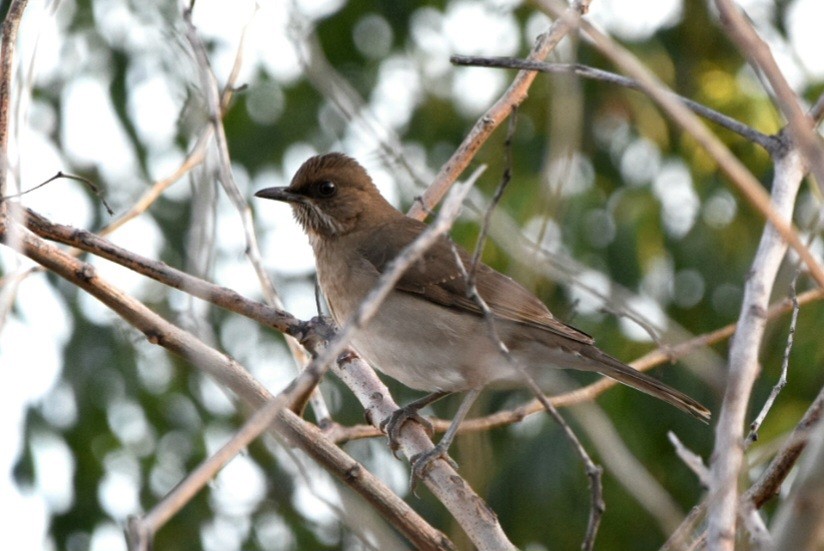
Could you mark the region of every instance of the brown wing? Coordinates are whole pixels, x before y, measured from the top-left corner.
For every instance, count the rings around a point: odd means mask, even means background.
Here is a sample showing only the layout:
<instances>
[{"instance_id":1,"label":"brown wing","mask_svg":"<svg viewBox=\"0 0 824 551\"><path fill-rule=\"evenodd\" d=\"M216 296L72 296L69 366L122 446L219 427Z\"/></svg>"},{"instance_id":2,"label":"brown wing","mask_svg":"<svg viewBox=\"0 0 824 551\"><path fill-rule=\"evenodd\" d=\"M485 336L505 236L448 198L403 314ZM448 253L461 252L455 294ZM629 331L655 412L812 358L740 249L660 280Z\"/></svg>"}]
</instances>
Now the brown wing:
<instances>
[{"instance_id":1,"label":"brown wing","mask_svg":"<svg viewBox=\"0 0 824 551\"><path fill-rule=\"evenodd\" d=\"M468 298L466 282L455 260L453 245L457 250L466 269L470 267L471 257L462 249L447 239L442 237L419 260L412 264L396 285L396 289L413 294L435 303L482 316L482 310L473 299ZM480 262L476 275L476 288L496 317L536 327L585 344L594 343L592 337L555 319L543 303L517 282ZM410 243L427 227L424 223L405 217L392 220L393 227L391 232L378 228L366 241L360 252L379 272L383 273L398 251Z\"/></svg>"}]
</instances>

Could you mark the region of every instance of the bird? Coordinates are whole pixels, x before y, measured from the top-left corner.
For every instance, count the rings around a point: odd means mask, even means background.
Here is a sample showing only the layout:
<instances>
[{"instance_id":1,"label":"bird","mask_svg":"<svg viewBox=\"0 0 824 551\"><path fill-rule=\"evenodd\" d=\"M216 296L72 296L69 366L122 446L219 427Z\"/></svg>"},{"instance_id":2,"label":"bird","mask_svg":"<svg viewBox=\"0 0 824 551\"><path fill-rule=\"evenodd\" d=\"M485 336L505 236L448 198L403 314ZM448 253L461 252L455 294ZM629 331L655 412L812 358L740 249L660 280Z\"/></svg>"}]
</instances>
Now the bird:
<instances>
[{"instance_id":1,"label":"bird","mask_svg":"<svg viewBox=\"0 0 824 551\"><path fill-rule=\"evenodd\" d=\"M420 408L450 393L464 393L465 397L449 429L433 449L412 459L413 476L423 476L430 463L440 457L454 464L446 453L459 426L481 389L525 386L525 373L540 385L558 368L596 372L662 400L708 424L711 412L696 400L627 365L599 349L591 336L557 319L540 299L513 279L480 262L475 266L474 287L486 306L471 295L467 272L473 261L470 255L444 235L406 270L371 320L354 334L350 344L373 367L410 388L430 394L402 408L381 424L393 444L402 425L410 418L428 425L417 413ZM399 252L426 230L427 225L400 212L382 196L368 173L354 158L334 152L311 157L296 171L288 187L270 187L256 192L257 197L288 203L309 240L315 256L317 280L335 323L344 326Z\"/></svg>"}]
</instances>

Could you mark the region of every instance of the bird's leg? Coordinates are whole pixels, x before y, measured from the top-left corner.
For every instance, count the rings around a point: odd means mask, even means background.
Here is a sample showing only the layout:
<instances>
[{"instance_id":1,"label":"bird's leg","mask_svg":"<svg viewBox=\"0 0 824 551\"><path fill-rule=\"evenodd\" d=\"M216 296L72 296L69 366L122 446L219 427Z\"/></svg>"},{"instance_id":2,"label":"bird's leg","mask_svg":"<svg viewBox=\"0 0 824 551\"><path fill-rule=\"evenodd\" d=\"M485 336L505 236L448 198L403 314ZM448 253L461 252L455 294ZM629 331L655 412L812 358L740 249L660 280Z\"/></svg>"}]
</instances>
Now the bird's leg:
<instances>
[{"instance_id":1,"label":"bird's leg","mask_svg":"<svg viewBox=\"0 0 824 551\"><path fill-rule=\"evenodd\" d=\"M471 389L466 394L449 428L439 442L433 449L426 452L414 455L410 460L412 465L412 473L413 489L415 480L423 477L433 461L440 458L446 460L453 468L457 468L457 464L449 457L447 453L460 425L468 413L471 407L480 393L480 389Z\"/></svg>"},{"instance_id":2,"label":"bird's leg","mask_svg":"<svg viewBox=\"0 0 824 551\"><path fill-rule=\"evenodd\" d=\"M399 447L398 441L400 434L400 430L405 422L410 419L415 421L422 425L430 437L435 432L432 423L418 414L419 410L450 394L450 392L442 391L438 391L425 396L398 409L380 423L380 429L387 434L391 450L395 453Z\"/></svg>"}]
</instances>

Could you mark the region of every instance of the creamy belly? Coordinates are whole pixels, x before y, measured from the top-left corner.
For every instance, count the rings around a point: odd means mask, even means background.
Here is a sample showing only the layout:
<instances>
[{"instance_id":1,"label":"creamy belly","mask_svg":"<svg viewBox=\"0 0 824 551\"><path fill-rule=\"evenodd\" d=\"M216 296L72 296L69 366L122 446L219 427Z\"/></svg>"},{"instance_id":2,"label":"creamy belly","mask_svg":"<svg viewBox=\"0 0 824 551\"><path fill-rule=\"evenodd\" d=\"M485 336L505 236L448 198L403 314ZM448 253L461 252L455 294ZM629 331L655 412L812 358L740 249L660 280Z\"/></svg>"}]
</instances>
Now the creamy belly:
<instances>
[{"instance_id":1,"label":"creamy belly","mask_svg":"<svg viewBox=\"0 0 824 551\"><path fill-rule=\"evenodd\" d=\"M500 375L505 363L490 339L482 318L455 312L402 293L395 293L384 302L378 313L365 328L358 331L352 341L353 347L376 368L411 388L429 391L460 391L484 386Z\"/></svg>"}]
</instances>

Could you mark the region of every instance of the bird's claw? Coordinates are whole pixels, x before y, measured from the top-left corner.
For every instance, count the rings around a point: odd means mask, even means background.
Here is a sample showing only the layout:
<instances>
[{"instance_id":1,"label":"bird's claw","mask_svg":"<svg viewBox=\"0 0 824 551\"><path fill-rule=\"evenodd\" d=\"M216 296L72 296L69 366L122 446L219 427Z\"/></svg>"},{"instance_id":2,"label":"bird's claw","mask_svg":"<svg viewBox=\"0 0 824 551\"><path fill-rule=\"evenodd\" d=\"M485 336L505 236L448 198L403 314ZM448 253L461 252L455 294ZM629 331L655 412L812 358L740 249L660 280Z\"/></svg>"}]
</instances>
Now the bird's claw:
<instances>
[{"instance_id":1,"label":"bird's claw","mask_svg":"<svg viewBox=\"0 0 824 551\"><path fill-rule=\"evenodd\" d=\"M410 459L411 467L411 477L410 484L412 492L415 493L417 481L423 479L431 468L435 460L442 459L445 461L454 469L458 470L458 465L448 454L446 448L438 444L428 451L413 455Z\"/></svg>"},{"instance_id":2,"label":"bird's claw","mask_svg":"<svg viewBox=\"0 0 824 551\"><path fill-rule=\"evenodd\" d=\"M431 422L427 419L419 414L417 408L412 408L408 406L397 409L379 424L380 429L386 433L390 444L390 448L395 456L399 446L400 430L407 421L411 420L419 423L430 437L434 434L434 428Z\"/></svg>"}]
</instances>

